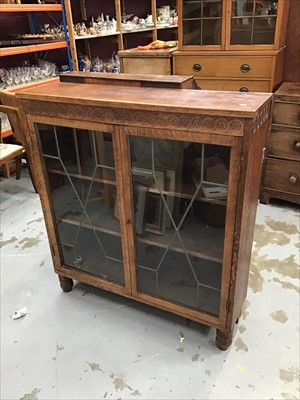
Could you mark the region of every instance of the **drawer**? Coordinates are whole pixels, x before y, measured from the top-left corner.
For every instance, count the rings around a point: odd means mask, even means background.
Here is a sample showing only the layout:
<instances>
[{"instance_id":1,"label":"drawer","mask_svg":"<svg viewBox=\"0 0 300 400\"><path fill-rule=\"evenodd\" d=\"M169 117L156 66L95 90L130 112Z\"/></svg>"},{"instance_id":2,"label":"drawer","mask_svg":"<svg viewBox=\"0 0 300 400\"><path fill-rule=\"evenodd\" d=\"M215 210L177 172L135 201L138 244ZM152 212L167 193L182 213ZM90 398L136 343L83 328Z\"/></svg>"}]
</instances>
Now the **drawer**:
<instances>
[{"instance_id":1,"label":"drawer","mask_svg":"<svg viewBox=\"0 0 300 400\"><path fill-rule=\"evenodd\" d=\"M284 158L297 161L300 161L300 129L290 129L280 126L271 125L273 126L269 135L268 148L267 152L268 156L271 156Z\"/></svg>"},{"instance_id":2,"label":"drawer","mask_svg":"<svg viewBox=\"0 0 300 400\"><path fill-rule=\"evenodd\" d=\"M267 188L272 189L279 191L287 192L296 194L300 194L300 163L296 161L292 161L271 159L267 158L266 163L266 168L263 187Z\"/></svg>"},{"instance_id":3,"label":"drawer","mask_svg":"<svg viewBox=\"0 0 300 400\"><path fill-rule=\"evenodd\" d=\"M300 127L300 103L284 102L275 101L274 103L273 114L273 121L272 119L273 124L291 126Z\"/></svg>"},{"instance_id":4,"label":"drawer","mask_svg":"<svg viewBox=\"0 0 300 400\"><path fill-rule=\"evenodd\" d=\"M189 75L193 74L195 78L206 77L226 77L247 79L252 78L263 78L270 79L272 74L273 66L273 57L271 56L224 56L203 56L200 54L197 55L179 56L174 55L174 73L177 74ZM244 67L245 72L241 72Z\"/></svg>"},{"instance_id":5,"label":"drawer","mask_svg":"<svg viewBox=\"0 0 300 400\"><path fill-rule=\"evenodd\" d=\"M270 81L266 80L241 80L219 79L199 79L195 79L200 88L204 90L215 90L234 91L238 91L263 92L270 92Z\"/></svg>"}]
</instances>

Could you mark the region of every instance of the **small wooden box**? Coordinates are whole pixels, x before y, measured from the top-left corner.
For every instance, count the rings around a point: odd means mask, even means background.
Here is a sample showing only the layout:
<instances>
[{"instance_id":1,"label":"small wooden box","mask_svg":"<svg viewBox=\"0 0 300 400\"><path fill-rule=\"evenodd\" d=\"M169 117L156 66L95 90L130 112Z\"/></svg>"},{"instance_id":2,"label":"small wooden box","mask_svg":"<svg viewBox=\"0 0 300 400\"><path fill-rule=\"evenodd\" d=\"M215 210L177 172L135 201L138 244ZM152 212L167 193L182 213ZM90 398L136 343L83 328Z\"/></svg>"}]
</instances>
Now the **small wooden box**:
<instances>
[{"instance_id":1,"label":"small wooden box","mask_svg":"<svg viewBox=\"0 0 300 400\"><path fill-rule=\"evenodd\" d=\"M172 47L174 48L151 50L138 50L138 48L134 48L126 50L119 51L118 54L121 60L121 71L125 73L137 74L141 74L170 75L173 73L172 62L172 53L177 50L177 47Z\"/></svg>"}]
</instances>

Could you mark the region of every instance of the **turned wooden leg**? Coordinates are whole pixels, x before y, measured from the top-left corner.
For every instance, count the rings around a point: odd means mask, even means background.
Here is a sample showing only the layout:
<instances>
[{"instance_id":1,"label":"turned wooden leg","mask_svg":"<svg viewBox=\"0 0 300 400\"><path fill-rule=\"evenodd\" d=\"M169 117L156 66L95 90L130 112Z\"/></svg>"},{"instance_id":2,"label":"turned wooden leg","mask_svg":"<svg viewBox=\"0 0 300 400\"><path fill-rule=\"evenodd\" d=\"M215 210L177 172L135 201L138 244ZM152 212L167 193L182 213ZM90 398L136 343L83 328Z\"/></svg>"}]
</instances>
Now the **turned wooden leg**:
<instances>
[{"instance_id":1,"label":"turned wooden leg","mask_svg":"<svg viewBox=\"0 0 300 400\"><path fill-rule=\"evenodd\" d=\"M232 342L232 331L228 332L225 332L222 330L217 329L216 336L216 344L219 349L224 351L228 349Z\"/></svg>"},{"instance_id":2,"label":"turned wooden leg","mask_svg":"<svg viewBox=\"0 0 300 400\"><path fill-rule=\"evenodd\" d=\"M59 275L58 275L59 277L60 285L63 291L66 292L70 292L72 290L73 286L73 280L69 278Z\"/></svg>"}]
</instances>

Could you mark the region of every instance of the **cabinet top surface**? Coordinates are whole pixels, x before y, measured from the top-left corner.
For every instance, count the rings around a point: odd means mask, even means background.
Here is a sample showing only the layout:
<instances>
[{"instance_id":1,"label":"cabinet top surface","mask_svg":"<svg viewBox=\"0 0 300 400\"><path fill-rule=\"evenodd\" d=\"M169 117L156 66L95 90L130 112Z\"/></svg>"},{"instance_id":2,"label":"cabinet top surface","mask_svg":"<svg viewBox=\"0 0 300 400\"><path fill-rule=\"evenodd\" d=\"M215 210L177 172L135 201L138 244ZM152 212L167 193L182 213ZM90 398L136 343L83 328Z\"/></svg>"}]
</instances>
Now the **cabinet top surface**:
<instances>
[{"instance_id":1,"label":"cabinet top surface","mask_svg":"<svg viewBox=\"0 0 300 400\"><path fill-rule=\"evenodd\" d=\"M275 96L282 96L293 97L297 98L297 101L299 101L300 95L300 82L284 82L277 90L275 93Z\"/></svg>"},{"instance_id":2,"label":"cabinet top surface","mask_svg":"<svg viewBox=\"0 0 300 400\"><path fill-rule=\"evenodd\" d=\"M221 91L213 91L182 89L148 88L121 86L101 85L60 82L55 82L51 84L25 90L16 94L19 98L34 101L42 101L93 106L99 106L137 110L176 112L182 112L194 114L200 114L224 116L230 116L254 118L258 113L265 103L271 101L272 93L248 93Z\"/></svg>"},{"instance_id":3,"label":"cabinet top surface","mask_svg":"<svg viewBox=\"0 0 300 400\"><path fill-rule=\"evenodd\" d=\"M147 82L151 83L152 82L177 83L183 83L193 78L191 75L157 75L141 74L109 73L89 72L77 71L74 71L59 75L62 82L67 76L67 80L69 77L80 78L87 78L95 80L120 81L130 82L134 81Z\"/></svg>"},{"instance_id":4,"label":"cabinet top surface","mask_svg":"<svg viewBox=\"0 0 300 400\"><path fill-rule=\"evenodd\" d=\"M156 56L167 57L171 56L174 51L178 50L178 49L177 45L176 47L161 49L152 49L142 50L137 48L126 49L128 50L122 50L118 52L118 55L122 57L138 56L139 57L152 57Z\"/></svg>"}]
</instances>

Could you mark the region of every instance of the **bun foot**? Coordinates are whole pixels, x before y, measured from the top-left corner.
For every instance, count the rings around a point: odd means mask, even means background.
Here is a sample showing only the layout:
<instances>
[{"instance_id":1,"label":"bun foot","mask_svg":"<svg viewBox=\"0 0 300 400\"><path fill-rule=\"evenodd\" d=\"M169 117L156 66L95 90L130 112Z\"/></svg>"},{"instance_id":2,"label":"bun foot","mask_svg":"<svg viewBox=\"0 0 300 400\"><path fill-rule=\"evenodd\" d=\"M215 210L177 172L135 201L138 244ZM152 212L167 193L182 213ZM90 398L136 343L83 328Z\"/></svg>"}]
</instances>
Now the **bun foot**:
<instances>
[{"instance_id":1,"label":"bun foot","mask_svg":"<svg viewBox=\"0 0 300 400\"><path fill-rule=\"evenodd\" d=\"M59 275L59 279L61 288L63 291L64 292L70 292L72 290L73 286L73 280L69 278Z\"/></svg>"},{"instance_id":2,"label":"bun foot","mask_svg":"<svg viewBox=\"0 0 300 400\"><path fill-rule=\"evenodd\" d=\"M236 320L236 324L240 323L239 322L239 318L240 319L242 313L241 312Z\"/></svg>"},{"instance_id":3,"label":"bun foot","mask_svg":"<svg viewBox=\"0 0 300 400\"><path fill-rule=\"evenodd\" d=\"M259 196L259 200L261 204L268 205L270 200L270 195L267 193L263 191L261 191Z\"/></svg>"},{"instance_id":4,"label":"bun foot","mask_svg":"<svg viewBox=\"0 0 300 400\"><path fill-rule=\"evenodd\" d=\"M232 341L232 332L225 332L221 330L217 329L216 338L216 344L219 349L223 351L227 350L230 345L231 345Z\"/></svg>"}]
</instances>

